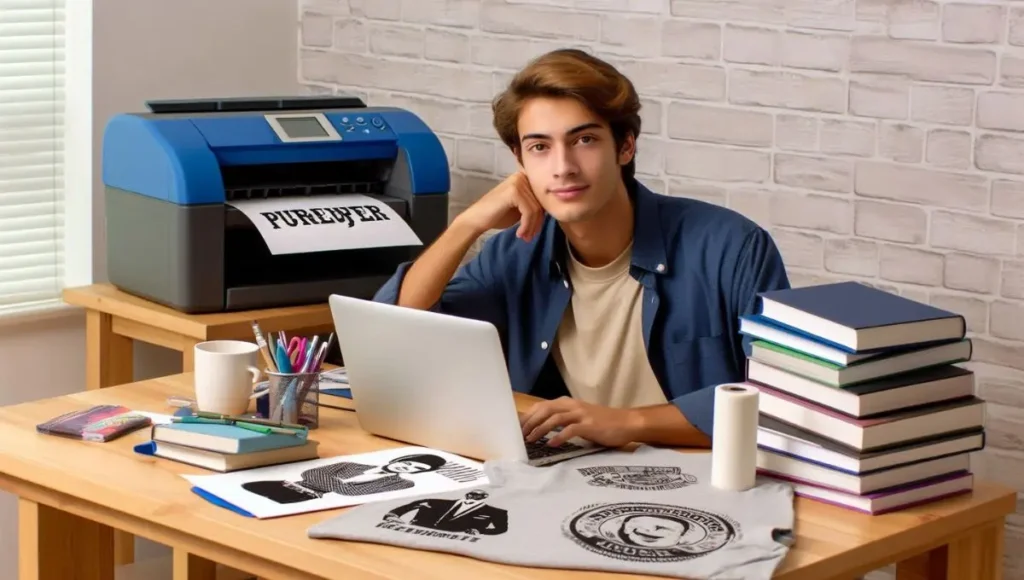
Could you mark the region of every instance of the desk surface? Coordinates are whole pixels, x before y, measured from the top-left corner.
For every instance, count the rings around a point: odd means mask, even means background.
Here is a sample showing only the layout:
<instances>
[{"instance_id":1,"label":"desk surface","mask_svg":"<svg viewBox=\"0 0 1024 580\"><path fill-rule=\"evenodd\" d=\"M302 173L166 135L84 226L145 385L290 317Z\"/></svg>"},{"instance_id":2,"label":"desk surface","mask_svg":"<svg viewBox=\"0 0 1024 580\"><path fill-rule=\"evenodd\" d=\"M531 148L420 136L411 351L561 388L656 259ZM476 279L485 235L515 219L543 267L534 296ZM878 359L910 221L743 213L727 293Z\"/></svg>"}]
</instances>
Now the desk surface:
<instances>
[{"instance_id":1,"label":"desk surface","mask_svg":"<svg viewBox=\"0 0 1024 580\"><path fill-rule=\"evenodd\" d=\"M161 328L167 331L201 340L246 336L251 336L251 321L257 320L265 333L296 328L315 328L331 324L330 308L326 302L309 305L207 314L187 314L124 292L108 284L95 284L87 286L66 289L63 293L63 300L69 304Z\"/></svg>"},{"instance_id":2,"label":"desk surface","mask_svg":"<svg viewBox=\"0 0 1024 580\"><path fill-rule=\"evenodd\" d=\"M234 567L271 577L371 579L444 579L474 577L504 579L620 579L624 575L528 568L494 564L460 556L387 546L306 538L306 530L313 524L338 514L337 510L266 520L247 519L208 503L189 491L189 483L178 474L205 472L201 469L132 452L132 446L149 438L145 429L109 443L91 443L38 434L33 426L56 415L100 403L120 403L140 410L171 413L165 402L169 395L190 393L192 374L183 374L0 408L0 488L16 494ZM842 573L859 574L949 541L949 536L1012 512L1016 504L1014 490L980 481L972 494L892 514L871 517L804 499L797 499L797 541L776 577L787 580L828 578ZM374 437L360 430L353 412L324 408L321 413L321 428L310 433L321 442L321 456L348 454L406 445Z\"/></svg>"}]
</instances>

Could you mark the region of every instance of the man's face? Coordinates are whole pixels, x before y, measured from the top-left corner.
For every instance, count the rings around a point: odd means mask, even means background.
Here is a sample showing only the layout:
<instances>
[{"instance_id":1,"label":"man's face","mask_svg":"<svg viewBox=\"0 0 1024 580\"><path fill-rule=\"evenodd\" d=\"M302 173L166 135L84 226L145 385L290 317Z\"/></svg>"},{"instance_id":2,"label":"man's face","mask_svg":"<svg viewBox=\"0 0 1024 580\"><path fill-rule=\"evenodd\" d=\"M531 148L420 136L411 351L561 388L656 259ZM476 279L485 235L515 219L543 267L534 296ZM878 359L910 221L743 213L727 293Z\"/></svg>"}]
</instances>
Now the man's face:
<instances>
[{"instance_id":1,"label":"man's face","mask_svg":"<svg viewBox=\"0 0 1024 580\"><path fill-rule=\"evenodd\" d=\"M387 470L388 470L394 473L414 473L426 471L430 469L429 465L413 461L401 461L397 462L391 463L387 466Z\"/></svg>"},{"instance_id":2,"label":"man's face","mask_svg":"<svg viewBox=\"0 0 1024 580\"><path fill-rule=\"evenodd\" d=\"M678 544L686 530L683 524L677 521L655 516L641 516L628 520L622 529L624 533L635 545L651 548L667 548Z\"/></svg>"},{"instance_id":3,"label":"man's face","mask_svg":"<svg viewBox=\"0 0 1024 580\"><path fill-rule=\"evenodd\" d=\"M546 212L562 223L579 223L592 218L600 212L621 186L621 166L632 158L632 141L628 142L622 153L618 152L609 126L577 100L565 98L538 98L527 101L522 108L518 121L522 167L540 204Z\"/></svg>"}]
</instances>

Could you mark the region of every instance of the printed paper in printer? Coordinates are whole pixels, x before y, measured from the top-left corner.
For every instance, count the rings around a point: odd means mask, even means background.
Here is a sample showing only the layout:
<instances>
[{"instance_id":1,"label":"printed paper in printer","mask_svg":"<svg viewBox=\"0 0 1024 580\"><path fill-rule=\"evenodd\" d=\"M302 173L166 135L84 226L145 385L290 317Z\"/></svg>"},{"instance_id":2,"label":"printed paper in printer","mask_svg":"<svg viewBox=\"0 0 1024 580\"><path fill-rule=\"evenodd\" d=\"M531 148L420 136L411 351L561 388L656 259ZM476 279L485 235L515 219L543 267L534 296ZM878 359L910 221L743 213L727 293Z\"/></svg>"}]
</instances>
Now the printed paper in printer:
<instances>
[{"instance_id":1,"label":"printed paper in printer","mask_svg":"<svg viewBox=\"0 0 1024 580\"><path fill-rule=\"evenodd\" d=\"M312 526L307 533L312 538L373 542L416 549L453 553L488 561L521 566L603 571L697 579L768 580L791 548L794 513L792 487L763 479L752 489L740 492L720 490L710 485L710 453L686 453L643 446L634 453L615 450L569 460L552 466L537 467L517 462L489 462L484 465L490 484L439 494L422 494L409 498L363 505Z\"/></svg>"},{"instance_id":2,"label":"printed paper in printer","mask_svg":"<svg viewBox=\"0 0 1024 580\"><path fill-rule=\"evenodd\" d=\"M335 508L423 494L442 493L488 483L481 463L433 449L412 446L365 453L330 457L214 475L184 475L195 487L195 492L239 512L258 518L268 518Z\"/></svg>"},{"instance_id":3,"label":"printed paper in printer","mask_svg":"<svg viewBox=\"0 0 1024 580\"><path fill-rule=\"evenodd\" d=\"M337 195L316 195L297 197L238 200L226 202L245 214L253 223L262 236L272 254L282 254L398 246L419 246L423 243L405 220L386 203L362 194L341 194Z\"/></svg>"}]
</instances>

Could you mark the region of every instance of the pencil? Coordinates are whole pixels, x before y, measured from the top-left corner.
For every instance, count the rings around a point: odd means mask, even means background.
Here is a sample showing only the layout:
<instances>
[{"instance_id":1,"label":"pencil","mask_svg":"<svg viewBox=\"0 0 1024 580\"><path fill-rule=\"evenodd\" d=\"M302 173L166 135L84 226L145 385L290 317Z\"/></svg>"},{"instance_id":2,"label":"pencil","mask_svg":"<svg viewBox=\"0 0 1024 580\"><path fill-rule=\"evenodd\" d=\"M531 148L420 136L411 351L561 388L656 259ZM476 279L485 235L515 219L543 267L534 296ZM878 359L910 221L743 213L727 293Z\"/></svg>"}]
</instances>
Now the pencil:
<instances>
[{"instance_id":1,"label":"pencil","mask_svg":"<svg viewBox=\"0 0 1024 580\"><path fill-rule=\"evenodd\" d=\"M257 322L252 320L252 326L256 341L267 368L273 372L277 372L277 367L273 360L266 340Z\"/></svg>"}]
</instances>

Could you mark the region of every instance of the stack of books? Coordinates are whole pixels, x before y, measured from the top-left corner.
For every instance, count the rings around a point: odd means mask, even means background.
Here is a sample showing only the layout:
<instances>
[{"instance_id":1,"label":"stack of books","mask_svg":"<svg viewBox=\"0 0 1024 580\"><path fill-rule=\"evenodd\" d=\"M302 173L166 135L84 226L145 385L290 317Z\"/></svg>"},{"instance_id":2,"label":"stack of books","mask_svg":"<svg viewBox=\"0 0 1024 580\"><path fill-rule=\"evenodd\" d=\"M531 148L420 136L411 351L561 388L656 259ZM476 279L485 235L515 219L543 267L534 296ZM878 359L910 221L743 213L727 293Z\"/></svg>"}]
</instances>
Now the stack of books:
<instances>
[{"instance_id":1,"label":"stack of books","mask_svg":"<svg viewBox=\"0 0 1024 580\"><path fill-rule=\"evenodd\" d=\"M302 427L291 429L264 423L251 423L259 419L238 420L197 417L175 417L174 422L152 425L151 441L136 447L136 452L172 460L219 472L228 472L313 459L318 458L318 441L308 439L308 430Z\"/></svg>"},{"instance_id":2,"label":"stack of books","mask_svg":"<svg viewBox=\"0 0 1024 580\"><path fill-rule=\"evenodd\" d=\"M985 448L984 402L975 396L974 372L957 365L971 359L972 345L963 316L856 282L842 282L762 293L759 314L741 318L740 332L752 340L746 371L746 381L759 389L758 471L764 476L790 482L798 495L872 514L888 512L970 491L973 487L969 453Z\"/></svg>"}]
</instances>

